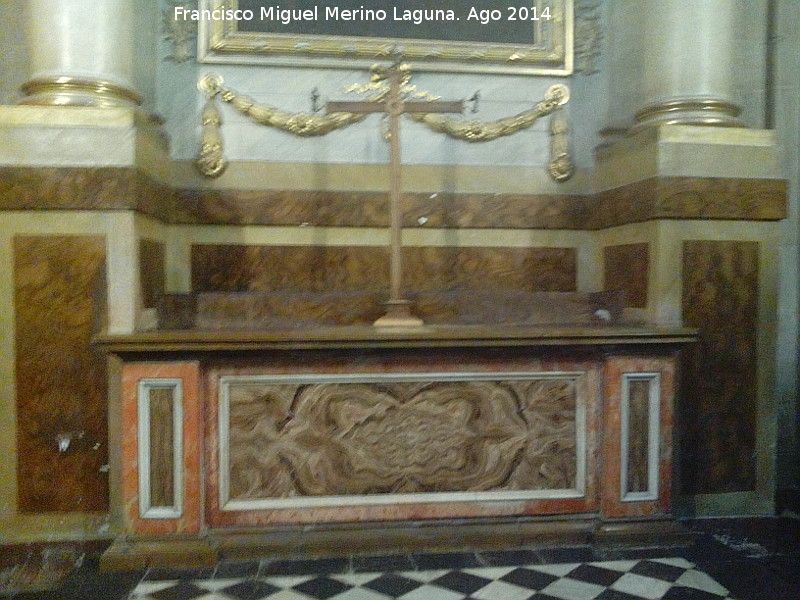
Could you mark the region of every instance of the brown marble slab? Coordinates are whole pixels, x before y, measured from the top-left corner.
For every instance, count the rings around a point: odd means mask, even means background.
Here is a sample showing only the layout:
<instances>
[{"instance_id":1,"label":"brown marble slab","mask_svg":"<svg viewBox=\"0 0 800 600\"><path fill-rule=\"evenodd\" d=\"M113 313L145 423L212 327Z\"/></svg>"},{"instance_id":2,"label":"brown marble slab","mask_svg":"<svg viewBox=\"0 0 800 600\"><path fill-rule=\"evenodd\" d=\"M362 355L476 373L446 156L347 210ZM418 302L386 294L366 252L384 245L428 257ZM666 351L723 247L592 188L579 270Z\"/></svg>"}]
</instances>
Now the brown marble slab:
<instances>
[{"instance_id":1,"label":"brown marble slab","mask_svg":"<svg viewBox=\"0 0 800 600\"><path fill-rule=\"evenodd\" d=\"M175 389L171 387L154 387L149 390L150 417L149 421L150 429L149 433L150 445L149 451L150 467L150 504L154 507L170 507L174 505L175 490L174 455L174 399Z\"/></svg>"},{"instance_id":2,"label":"brown marble slab","mask_svg":"<svg viewBox=\"0 0 800 600\"><path fill-rule=\"evenodd\" d=\"M191 253L192 291L306 291L313 292L355 290L379 292L385 290L388 283L388 249L381 247L335 246L267 246L245 245L192 245Z\"/></svg>"},{"instance_id":3,"label":"brown marble slab","mask_svg":"<svg viewBox=\"0 0 800 600\"><path fill-rule=\"evenodd\" d=\"M622 291L625 295L625 306L635 308L646 308L648 296L649 260L649 243L638 243L603 247L604 269L604 282L603 289L608 290Z\"/></svg>"},{"instance_id":4,"label":"brown marble slab","mask_svg":"<svg viewBox=\"0 0 800 600\"><path fill-rule=\"evenodd\" d=\"M342 227L388 227L388 195L383 192L338 191L201 189L175 189L155 181L134 169L118 167L65 168L55 167L0 167L0 210L72 209L77 210L135 210L160 219L164 223ZM405 227L593 230L654 219L695 219L779 220L786 217L787 182L783 180L720 178L656 177L591 195L453 193L434 191L427 193L408 193L404 195L403 220Z\"/></svg>"},{"instance_id":5,"label":"brown marble slab","mask_svg":"<svg viewBox=\"0 0 800 600\"><path fill-rule=\"evenodd\" d=\"M576 458L571 435L577 425L574 412L576 398L581 398L585 411L587 473L597 473L599 450L599 390L602 364L592 360L542 359L524 351L444 351L432 349L427 352L355 352L271 354L268 360L243 360L211 367L204 386L209 399L205 416L206 498L208 525L216 527L295 523L353 522L575 513L597 510L596 477L586 477L583 497L570 493L530 500L478 500L469 495L445 501L423 495L400 503L294 506L271 508L240 503L268 498L261 494L289 492L290 487L311 496L329 489L357 490L380 494L383 488L428 489L475 487L476 491L507 483L506 491L514 489L502 468L508 466L518 480L536 481L543 489L573 478L571 466L561 473L543 468ZM468 373L541 372L542 383L497 391L492 382L478 394L491 390L491 400L479 400L473 387L454 390L446 381L416 386L408 374L439 374L450 371L460 379L469 379ZM232 427L238 440L232 464L237 471L234 503L225 509L224 491L220 489L220 414L217 399L223 388L223 376L233 376L234 409ZM298 375L308 374L381 376L386 386L340 386L338 401L336 386L266 387L263 380L248 390L241 376ZM433 477L432 470L413 462L425 453L440 477ZM496 451L511 446L520 448L516 462ZM353 437L349 450L342 454L334 447L349 435ZM466 429L449 425L475 419L479 410L483 417ZM313 402L303 401L304 394L321 392L324 396ZM409 459L400 478L392 465ZM247 437L264 451L255 453L247 450ZM508 404L520 401L521 412L509 411ZM570 383L558 379L567 372L576 376ZM375 436L385 439L385 447L375 448ZM403 374L404 382L392 381L392 374ZM457 447L468 451L460 456L451 451ZM549 445L559 438L566 446ZM413 444L425 440L425 448ZM284 459L274 463L276 453ZM271 472L265 478L262 466ZM296 470L309 470L302 476Z\"/></svg>"},{"instance_id":6,"label":"brown marble slab","mask_svg":"<svg viewBox=\"0 0 800 600\"><path fill-rule=\"evenodd\" d=\"M333 227L386 227L390 224L388 194L383 192L265 191L231 190L182 190L176 190L176 202L173 223L229 224L302 225ZM403 227L468 228L510 228L576 229L585 220L586 204L584 197L571 195L500 194L406 193L403 197Z\"/></svg>"},{"instance_id":7,"label":"brown marble slab","mask_svg":"<svg viewBox=\"0 0 800 600\"><path fill-rule=\"evenodd\" d=\"M106 286L105 275L105 238L101 236L15 236L14 241L14 290L16 370L17 442L19 509L23 514L59 511L100 511L108 508L108 478L100 468L108 462L105 358L90 345L92 335L104 327ZM58 440L61 435L70 436L70 444L59 452Z\"/></svg>"},{"instance_id":8,"label":"brown marble slab","mask_svg":"<svg viewBox=\"0 0 800 600\"><path fill-rule=\"evenodd\" d=\"M221 466L230 475L230 499L246 499L403 493L517 490L569 490L577 486L576 426L577 394L576 378L545 378L535 380L382 382L378 383L263 383L242 381L229 384L229 463Z\"/></svg>"},{"instance_id":9,"label":"brown marble slab","mask_svg":"<svg viewBox=\"0 0 800 600\"><path fill-rule=\"evenodd\" d=\"M122 167L0 167L0 210L135 210L169 222L173 204L173 192L169 187L156 181L135 169Z\"/></svg>"},{"instance_id":10,"label":"brown marble slab","mask_svg":"<svg viewBox=\"0 0 800 600\"><path fill-rule=\"evenodd\" d=\"M696 219L778 220L785 218L787 185L784 180L672 177L655 177L591 195L496 194L410 193L404 194L403 227L565 229L590 230L655 219ZM176 206L172 221L180 223L293 225L371 227L388 227L388 200L386 194L378 192L341 192L209 190L183 190L176 190Z\"/></svg>"},{"instance_id":11,"label":"brown marble slab","mask_svg":"<svg viewBox=\"0 0 800 600\"><path fill-rule=\"evenodd\" d=\"M705 178L683 177L655 177L596 194L582 229L602 229L634 222L640 222L657 219L716 219L739 220L779 220L786 217L787 185L785 180L767 179Z\"/></svg>"},{"instance_id":12,"label":"brown marble slab","mask_svg":"<svg viewBox=\"0 0 800 600\"><path fill-rule=\"evenodd\" d=\"M628 451L627 464L626 491L636 493L649 491L649 415L650 382L645 380L633 380L628 382Z\"/></svg>"},{"instance_id":13,"label":"brown marble slab","mask_svg":"<svg viewBox=\"0 0 800 600\"><path fill-rule=\"evenodd\" d=\"M700 342L685 352L683 364L683 389L681 413L682 449L681 458L684 490L688 493L715 493L749 491L755 488L755 471L757 404L757 358L759 247L758 242L724 241L686 241L683 247L683 281L682 304L684 324L700 328Z\"/></svg>"},{"instance_id":14,"label":"brown marble slab","mask_svg":"<svg viewBox=\"0 0 800 600\"><path fill-rule=\"evenodd\" d=\"M385 311L386 294L353 292L317 293L204 292L196 295L166 295L158 305L159 329L240 330L304 330L373 324ZM469 326L502 324L523 326L608 325L621 323L623 314L621 292L607 292L585 294L574 292L535 292L452 289L417 293L408 296L413 301L412 311L429 325ZM606 311L611 320L602 319L596 315L598 310Z\"/></svg>"},{"instance_id":15,"label":"brown marble slab","mask_svg":"<svg viewBox=\"0 0 800 600\"><path fill-rule=\"evenodd\" d=\"M155 308L160 297L164 294L165 284L165 251L163 243L141 238L140 243L139 266L143 308Z\"/></svg>"},{"instance_id":16,"label":"brown marble slab","mask_svg":"<svg viewBox=\"0 0 800 600\"><path fill-rule=\"evenodd\" d=\"M217 291L283 291L336 292L352 291L384 293L388 285L388 251L385 247L305 246L193 245L191 252L192 290L196 292ZM576 252L574 248L484 248L410 247L404 249L404 279L408 293L453 289L500 289L526 291L574 291L576 287Z\"/></svg>"}]
</instances>

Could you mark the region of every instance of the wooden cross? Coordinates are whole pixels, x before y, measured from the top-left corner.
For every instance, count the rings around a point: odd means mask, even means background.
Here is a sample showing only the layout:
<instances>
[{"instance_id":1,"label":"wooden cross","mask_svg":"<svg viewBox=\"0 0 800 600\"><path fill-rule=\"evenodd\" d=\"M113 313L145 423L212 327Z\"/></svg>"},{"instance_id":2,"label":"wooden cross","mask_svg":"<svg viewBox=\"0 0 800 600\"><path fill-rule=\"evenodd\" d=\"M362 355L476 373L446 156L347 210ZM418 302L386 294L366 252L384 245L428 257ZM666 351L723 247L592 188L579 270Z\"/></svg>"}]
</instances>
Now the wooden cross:
<instances>
[{"instance_id":1,"label":"wooden cross","mask_svg":"<svg viewBox=\"0 0 800 600\"><path fill-rule=\"evenodd\" d=\"M386 304L387 312L373 324L382 327L409 326L422 326L424 321L411 315L411 302L402 297L402 203L401 162L399 132L399 118L404 113L463 113L463 101L448 102L436 101L404 101L402 93L403 75L397 63L390 68L388 73L389 87L385 100L375 101L328 102L326 106L327 114L340 112L355 113L386 113L389 118L390 184L391 235L390 240L390 298Z\"/></svg>"}]
</instances>

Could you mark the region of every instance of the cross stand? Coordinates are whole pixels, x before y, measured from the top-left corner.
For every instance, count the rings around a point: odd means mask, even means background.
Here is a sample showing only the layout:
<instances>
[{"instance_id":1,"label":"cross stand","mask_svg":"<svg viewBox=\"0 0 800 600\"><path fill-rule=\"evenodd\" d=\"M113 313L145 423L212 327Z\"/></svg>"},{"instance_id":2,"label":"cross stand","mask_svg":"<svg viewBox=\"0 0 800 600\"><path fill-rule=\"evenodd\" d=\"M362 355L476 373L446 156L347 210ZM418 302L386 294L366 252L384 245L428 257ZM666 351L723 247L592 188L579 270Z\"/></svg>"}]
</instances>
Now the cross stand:
<instances>
[{"instance_id":1,"label":"cross stand","mask_svg":"<svg viewBox=\"0 0 800 600\"><path fill-rule=\"evenodd\" d=\"M402 98L402 74L397 63L388 70L389 88L385 100L373 101L327 102L326 109L328 114L341 112L354 113L386 113L389 119L390 181L390 206L391 216L390 239L390 297L386 305L386 313L373 324L379 327L418 327L424 325L423 321L411 314L411 301L402 297L402 196L399 127L399 118L404 113L463 113L463 101L448 102L438 101L407 101Z\"/></svg>"}]
</instances>

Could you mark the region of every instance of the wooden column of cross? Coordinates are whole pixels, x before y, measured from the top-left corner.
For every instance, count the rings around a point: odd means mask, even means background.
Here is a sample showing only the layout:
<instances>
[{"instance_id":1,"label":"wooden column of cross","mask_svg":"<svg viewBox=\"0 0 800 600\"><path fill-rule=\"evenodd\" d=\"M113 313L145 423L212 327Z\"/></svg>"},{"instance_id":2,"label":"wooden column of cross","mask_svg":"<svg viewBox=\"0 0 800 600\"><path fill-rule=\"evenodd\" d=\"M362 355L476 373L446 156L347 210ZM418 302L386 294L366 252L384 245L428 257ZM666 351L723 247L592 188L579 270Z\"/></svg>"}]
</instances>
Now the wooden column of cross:
<instances>
[{"instance_id":1,"label":"wooden column of cross","mask_svg":"<svg viewBox=\"0 0 800 600\"><path fill-rule=\"evenodd\" d=\"M421 326L424 321L411 315L411 302L403 297L402 288L402 203L401 160L399 130L399 118L404 113L463 113L463 102L421 101L404 101L402 91L402 74L396 63L389 71L389 90L384 100L376 101L327 102L326 109L328 114L337 112L358 113L386 113L389 119L390 179L390 205L391 217L390 240L390 298L386 304L387 310L385 315L375 321L374 326L388 327Z\"/></svg>"}]
</instances>

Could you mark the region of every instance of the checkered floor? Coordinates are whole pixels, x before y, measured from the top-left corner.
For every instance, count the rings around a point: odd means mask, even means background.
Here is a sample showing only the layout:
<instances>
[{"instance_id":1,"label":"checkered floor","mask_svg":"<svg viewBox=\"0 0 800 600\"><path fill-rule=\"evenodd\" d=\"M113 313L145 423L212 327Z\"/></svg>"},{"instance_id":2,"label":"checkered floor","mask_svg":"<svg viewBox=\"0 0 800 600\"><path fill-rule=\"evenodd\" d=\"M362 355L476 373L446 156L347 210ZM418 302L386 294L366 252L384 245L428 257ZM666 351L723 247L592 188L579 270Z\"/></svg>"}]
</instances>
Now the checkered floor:
<instances>
[{"instance_id":1,"label":"checkered floor","mask_svg":"<svg viewBox=\"0 0 800 600\"><path fill-rule=\"evenodd\" d=\"M681 558L658 559L559 564L384 572L344 573L317 575L276 575L241 578L224 578L142 581L130 596L131 600L383 600L391 599L412 600L718 600L731 598L727 590L691 563Z\"/></svg>"}]
</instances>

